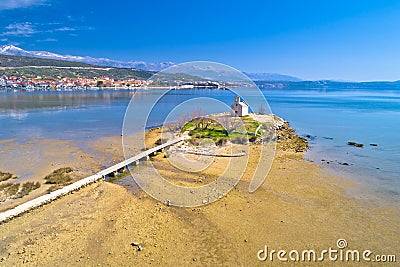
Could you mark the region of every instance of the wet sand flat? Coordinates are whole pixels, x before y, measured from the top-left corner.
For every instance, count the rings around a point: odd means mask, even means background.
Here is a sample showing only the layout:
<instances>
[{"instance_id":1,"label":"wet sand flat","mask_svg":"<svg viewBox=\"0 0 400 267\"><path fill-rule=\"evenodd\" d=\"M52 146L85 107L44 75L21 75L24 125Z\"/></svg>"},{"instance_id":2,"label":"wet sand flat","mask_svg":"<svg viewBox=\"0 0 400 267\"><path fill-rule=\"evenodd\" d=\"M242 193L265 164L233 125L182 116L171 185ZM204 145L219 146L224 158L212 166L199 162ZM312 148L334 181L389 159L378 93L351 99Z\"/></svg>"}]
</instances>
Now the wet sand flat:
<instances>
[{"instance_id":1,"label":"wet sand flat","mask_svg":"<svg viewBox=\"0 0 400 267\"><path fill-rule=\"evenodd\" d=\"M248 186L254 167L257 147L253 146L250 155L249 166L239 184L223 198L211 204L196 208L183 208L168 206L155 200L139 189L131 177L126 177L114 184L107 182L99 182L24 215L0 226L0 265L55 266L73 265L78 266L142 266L146 265L165 266L179 265L208 266L282 266L278 260L261 262L257 258L257 252L267 246L271 249L299 250L312 249L319 251L331 247L336 248L336 241L340 238L346 239L350 249L368 249L377 254L398 254L400 231L398 227L400 221L398 208L383 208L360 202L343 194L347 188L355 185L350 182L334 176L315 164L303 160L303 154L289 151L278 151L271 170L264 184L254 193L248 193ZM120 137L99 140L92 148L113 154L116 161L121 155L121 151L106 148L115 147ZM152 164L165 166L166 160L160 155L153 158ZM339 266L346 263L331 262L326 259L322 266ZM164 174L174 180L172 168L164 167ZM321 266L321 263L297 262L301 266ZM138 242L144 250L140 251L131 242ZM370 265L364 262L362 266Z\"/></svg>"},{"instance_id":2,"label":"wet sand flat","mask_svg":"<svg viewBox=\"0 0 400 267\"><path fill-rule=\"evenodd\" d=\"M0 142L0 170L9 172L19 177L5 182L21 183L29 181L40 182L42 186L38 189L33 191L27 196L21 199L13 199L0 203L0 211L6 210L44 194L51 185L46 185L44 177L59 168L66 167L71 167L75 170L74 175L74 180L79 179L90 175L100 168L101 164L106 158L99 154L90 154L69 141L64 140L50 139L33 138L28 140L13 139L6 142Z\"/></svg>"}]
</instances>

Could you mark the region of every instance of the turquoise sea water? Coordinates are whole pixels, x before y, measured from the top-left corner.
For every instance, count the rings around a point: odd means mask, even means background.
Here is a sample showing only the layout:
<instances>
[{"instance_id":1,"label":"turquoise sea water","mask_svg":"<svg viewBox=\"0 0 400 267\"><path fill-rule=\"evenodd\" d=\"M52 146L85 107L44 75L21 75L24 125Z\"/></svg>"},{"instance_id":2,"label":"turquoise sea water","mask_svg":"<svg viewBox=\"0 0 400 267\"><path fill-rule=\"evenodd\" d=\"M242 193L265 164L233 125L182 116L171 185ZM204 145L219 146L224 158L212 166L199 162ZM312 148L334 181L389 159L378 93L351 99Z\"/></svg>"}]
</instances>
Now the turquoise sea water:
<instances>
[{"instance_id":1,"label":"turquoise sea water","mask_svg":"<svg viewBox=\"0 0 400 267\"><path fill-rule=\"evenodd\" d=\"M310 135L311 150L306 154L306 158L348 175L352 179L370 187L375 193L382 194L396 201L400 199L400 144L399 140L400 124L400 91L384 89L351 90L262 90L270 105L272 112L289 121L300 135ZM137 97L136 105L146 105L165 92L164 89L137 93L125 91L44 93L0 93L0 140L15 138L27 140L33 137L63 139L84 142L107 136L121 135L125 110L133 94ZM163 97L151 113L146 128L162 124L164 117L179 103L190 98L205 97L198 102L200 108L210 113L227 111L207 104L206 97L212 97L230 105L234 96L229 90L174 90ZM364 144L364 148L357 148L346 145L349 140ZM371 143L377 143L377 147L370 146ZM350 166L344 166L339 163L348 163ZM139 131L144 125L137 125Z\"/></svg>"},{"instance_id":2,"label":"turquoise sea water","mask_svg":"<svg viewBox=\"0 0 400 267\"><path fill-rule=\"evenodd\" d=\"M333 169L360 183L366 185L375 192L396 201L400 200L400 92L377 90L355 90L351 91L316 92L304 91L292 91L290 95L279 92L266 92L274 113L284 116L300 134L312 136L310 141L311 149L305 157ZM364 144L364 148L358 148L346 145L349 140ZM339 163L348 163L350 166L344 166ZM378 144L377 148L369 145Z\"/></svg>"}]
</instances>

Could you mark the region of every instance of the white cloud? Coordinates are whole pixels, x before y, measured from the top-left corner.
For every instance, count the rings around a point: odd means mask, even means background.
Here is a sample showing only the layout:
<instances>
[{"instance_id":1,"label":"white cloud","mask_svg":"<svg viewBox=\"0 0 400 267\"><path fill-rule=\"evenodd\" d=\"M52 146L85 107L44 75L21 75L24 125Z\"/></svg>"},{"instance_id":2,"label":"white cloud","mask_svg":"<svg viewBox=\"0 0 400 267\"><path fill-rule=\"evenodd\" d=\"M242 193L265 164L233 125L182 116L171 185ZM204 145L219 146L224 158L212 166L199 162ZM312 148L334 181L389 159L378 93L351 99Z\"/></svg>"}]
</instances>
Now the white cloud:
<instances>
[{"instance_id":1,"label":"white cloud","mask_svg":"<svg viewBox=\"0 0 400 267\"><path fill-rule=\"evenodd\" d=\"M63 34L67 34L71 36L77 36L76 33L82 31L91 31L96 29L90 26L79 26L73 27L69 26L65 26L58 22L44 24L27 22L16 22L10 24L4 28L2 32L0 32L0 37L3 37L3 39L13 39L17 38L26 37L39 36L37 42L55 42L59 40L52 38L57 33Z\"/></svg>"},{"instance_id":2,"label":"white cloud","mask_svg":"<svg viewBox=\"0 0 400 267\"><path fill-rule=\"evenodd\" d=\"M36 42L57 42L58 40L54 38L45 38L47 39L40 40L36 40Z\"/></svg>"},{"instance_id":3,"label":"white cloud","mask_svg":"<svg viewBox=\"0 0 400 267\"><path fill-rule=\"evenodd\" d=\"M6 36L25 37L29 37L37 32L31 22L24 22L22 23L16 23L10 24L4 29L6 29L2 34L1 32L0 36Z\"/></svg>"},{"instance_id":4,"label":"white cloud","mask_svg":"<svg viewBox=\"0 0 400 267\"><path fill-rule=\"evenodd\" d=\"M75 31L76 29L75 28L67 27L62 27L60 28L54 29L54 31Z\"/></svg>"},{"instance_id":5,"label":"white cloud","mask_svg":"<svg viewBox=\"0 0 400 267\"><path fill-rule=\"evenodd\" d=\"M85 20L85 16L74 16L68 15L67 18L69 21L74 22L79 22L83 23Z\"/></svg>"},{"instance_id":6,"label":"white cloud","mask_svg":"<svg viewBox=\"0 0 400 267\"><path fill-rule=\"evenodd\" d=\"M25 8L33 6L46 4L46 1L48 0L1 0L0 3L0 10L7 10L12 9Z\"/></svg>"}]
</instances>

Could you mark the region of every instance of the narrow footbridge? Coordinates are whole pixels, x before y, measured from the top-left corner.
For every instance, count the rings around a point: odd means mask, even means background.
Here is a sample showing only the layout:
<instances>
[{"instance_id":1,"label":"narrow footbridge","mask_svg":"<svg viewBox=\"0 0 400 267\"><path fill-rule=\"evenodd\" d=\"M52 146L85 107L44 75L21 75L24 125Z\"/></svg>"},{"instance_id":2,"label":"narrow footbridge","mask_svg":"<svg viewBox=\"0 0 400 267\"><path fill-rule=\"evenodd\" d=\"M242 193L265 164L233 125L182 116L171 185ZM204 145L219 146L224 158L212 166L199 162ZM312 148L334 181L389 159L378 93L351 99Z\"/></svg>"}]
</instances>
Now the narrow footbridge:
<instances>
[{"instance_id":1,"label":"narrow footbridge","mask_svg":"<svg viewBox=\"0 0 400 267\"><path fill-rule=\"evenodd\" d=\"M155 147L147 150L135 156L125 160L108 168L97 173L97 174L102 176L103 177L104 177L110 174L115 173L129 165L137 165L139 161L143 160L144 159L148 159L149 156L166 148L179 142L186 140L188 137L185 136L165 143Z\"/></svg>"},{"instance_id":2,"label":"narrow footbridge","mask_svg":"<svg viewBox=\"0 0 400 267\"><path fill-rule=\"evenodd\" d=\"M0 214L0 224L8 221L15 217L16 217L33 209L43 205L51 202L63 196L80 189L81 188L104 178L109 175L114 174L121 170L130 165L136 165L142 160L147 160L149 156L154 154L170 146L185 140L189 137L185 136L165 143L155 147L142 152L135 156L125 160L99 172L93 175L80 180L62 188L45 195L39 197L24 203L14 208L1 213Z\"/></svg>"}]
</instances>

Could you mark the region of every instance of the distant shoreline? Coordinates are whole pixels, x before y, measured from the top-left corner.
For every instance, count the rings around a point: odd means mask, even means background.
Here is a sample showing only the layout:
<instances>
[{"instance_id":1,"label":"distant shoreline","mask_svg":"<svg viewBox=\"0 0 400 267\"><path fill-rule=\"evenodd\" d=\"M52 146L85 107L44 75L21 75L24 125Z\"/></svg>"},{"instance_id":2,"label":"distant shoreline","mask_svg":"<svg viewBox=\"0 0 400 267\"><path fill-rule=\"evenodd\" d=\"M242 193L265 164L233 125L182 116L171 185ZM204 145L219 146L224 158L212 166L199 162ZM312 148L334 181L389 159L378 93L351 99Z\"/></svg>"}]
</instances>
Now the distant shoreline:
<instances>
[{"instance_id":1,"label":"distant shoreline","mask_svg":"<svg viewBox=\"0 0 400 267\"><path fill-rule=\"evenodd\" d=\"M253 81L256 85L256 86L262 90L296 90L319 91L357 91L361 90L370 91L380 90L385 91L393 91L397 92L400 88L400 82L398 81L357 82L347 82L325 81L302 81L298 82L284 81ZM110 86L112 87L93 87L85 86L77 87L53 88L49 86L43 87L14 87L9 85L5 85L0 83L0 93L27 92L27 93L34 92L71 92L94 91L124 91L147 90L166 90L171 89L190 90L203 89L224 90L236 87L241 85L233 85L216 87L198 86L193 87L172 85L170 86L148 86L126 87Z\"/></svg>"},{"instance_id":2,"label":"distant shoreline","mask_svg":"<svg viewBox=\"0 0 400 267\"><path fill-rule=\"evenodd\" d=\"M171 89L170 87L144 87L126 88L107 87L103 87L101 88L88 88L66 89L61 89L57 90L45 88L41 88L25 89L17 89L19 88L6 90L4 89L0 89L0 93L21 93L19 92L26 93L38 92L47 93L53 93L74 92L87 92L116 91L126 91L147 90L153 90L158 89L162 90Z\"/></svg>"},{"instance_id":3,"label":"distant shoreline","mask_svg":"<svg viewBox=\"0 0 400 267\"><path fill-rule=\"evenodd\" d=\"M149 90L168 90L172 89L181 90L200 90L204 89L209 90L227 90L227 88L222 88L200 87L195 87L191 88L172 86L162 86L150 87L145 87L126 88L106 87L99 88L77 89L62 89L58 90L50 89L52 90L40 88L28 90L24 89L18 89L6 90L0 89L0 93L33 93L37 92L48 93L53 93L76 92L91 92L112 91L125 91L129 92L129 91L133 92L138 90L142 91Z\"/></svg>"}]
</instances>

